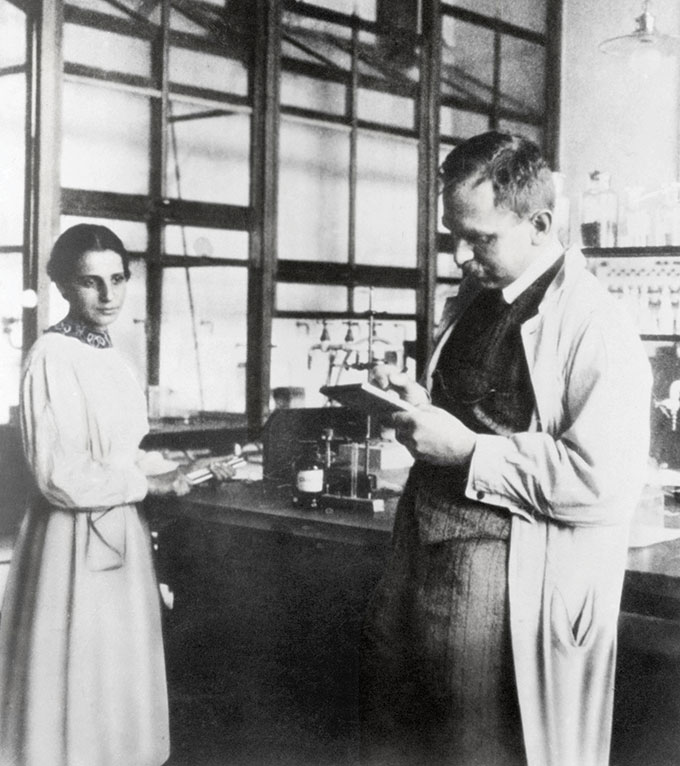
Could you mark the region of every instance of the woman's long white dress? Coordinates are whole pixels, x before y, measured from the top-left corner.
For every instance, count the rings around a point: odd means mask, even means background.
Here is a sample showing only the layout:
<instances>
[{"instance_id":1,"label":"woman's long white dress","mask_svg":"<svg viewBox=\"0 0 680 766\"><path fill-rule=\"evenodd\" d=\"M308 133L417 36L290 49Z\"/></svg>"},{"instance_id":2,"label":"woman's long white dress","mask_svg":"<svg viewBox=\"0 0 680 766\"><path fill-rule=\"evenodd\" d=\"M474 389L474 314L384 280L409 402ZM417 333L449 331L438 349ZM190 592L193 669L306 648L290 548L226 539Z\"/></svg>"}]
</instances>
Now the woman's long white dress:
<instances>
[{"instance_id":1,"label":"woman's long white dress","mask_svg":"<svg viewBox=\"0 0 680 766\"><path fill-rule=\"evenodd\" d=\"M168 708L159 601L147 527L135 507L147 492L147 479L137 464L139 442L148 429L144 396L126 363L113 348L95 348L76 338L46 332L29 353L22 382L22 424L25 452L37 486L37 498L29 507L15 547L0 618L0 766L158 766L169 757Z\"/></svg>"}]
</instances>

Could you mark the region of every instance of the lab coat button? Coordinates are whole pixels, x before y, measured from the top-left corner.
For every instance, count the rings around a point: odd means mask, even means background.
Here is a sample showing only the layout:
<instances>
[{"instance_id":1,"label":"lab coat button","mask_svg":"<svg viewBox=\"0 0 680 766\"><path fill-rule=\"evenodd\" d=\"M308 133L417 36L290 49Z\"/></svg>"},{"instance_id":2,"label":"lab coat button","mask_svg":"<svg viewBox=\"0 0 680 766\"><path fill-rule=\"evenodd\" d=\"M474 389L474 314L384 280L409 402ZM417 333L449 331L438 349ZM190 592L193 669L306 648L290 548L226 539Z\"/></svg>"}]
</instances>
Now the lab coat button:
<instances>
[{"instance_id":1,"label":"lab coat button","mask_svg":"<svg viewBox=\"0 0 680 766\"><path fill-rule=\"evenodd\" d=\"M480 501L484 499L485 495L486 494L482 491L478 491L476 494L477 499Z\"/></svg>"}]
</instances>

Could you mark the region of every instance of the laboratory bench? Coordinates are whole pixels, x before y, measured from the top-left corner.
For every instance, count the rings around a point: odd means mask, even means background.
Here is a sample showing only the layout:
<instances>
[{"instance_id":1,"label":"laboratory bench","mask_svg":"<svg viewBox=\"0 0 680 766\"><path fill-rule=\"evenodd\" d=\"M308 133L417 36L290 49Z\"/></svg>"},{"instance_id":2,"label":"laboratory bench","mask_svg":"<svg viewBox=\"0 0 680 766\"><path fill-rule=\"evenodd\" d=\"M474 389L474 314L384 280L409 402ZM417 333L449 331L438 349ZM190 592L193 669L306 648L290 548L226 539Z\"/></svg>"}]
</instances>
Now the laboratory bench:
<instances>
[{"instance_id":1,"label":"laboratory bench","mask_svg":"<svg viewBox=\"0 0 680 766\"><path fill-rule=\"evenodd\" d=\"M172 592L174 608L164 610L166 655L176 743L185 750L185 764L212 763L217 751L231 755L230 761L246 765L290 764L295 766L356 765L358 740L357 704L360 620L386 561L397 497L386 498L385 512L307 511L292 507L289 488L265 487L264 483L229 482L213 488L196 488L190 495L173 500L147 499L146 508L151 524L159 578ZM189 721L201 720L199 742Z\"/></svg>"},{"instance_id":2,"label":"laboratory bench","mask_svg":"<svg viewBox=\"0 0 680 766\"><path fill-rule=\"evenodd\" d=\"M154 535L159 577L174 593L174 608L166 613L166 641L171 689L212 699L229 699L227 718L259 723L264 739L257 738L253 763L275 757L283 764L287 748L296 747L289 759L298 764L356 764L358 740L357 693L359 674L359 638L362 615L386 563L397 497L387 497L383 513L294 508L287 488L270 487L261 482L232 482L193 491L182 499L149 499L146 504ZM680 733L676 733L680 707L680 539L630 549L622 603L613 766L664 766L680 762Z\"/></svg>"}]
</instances>

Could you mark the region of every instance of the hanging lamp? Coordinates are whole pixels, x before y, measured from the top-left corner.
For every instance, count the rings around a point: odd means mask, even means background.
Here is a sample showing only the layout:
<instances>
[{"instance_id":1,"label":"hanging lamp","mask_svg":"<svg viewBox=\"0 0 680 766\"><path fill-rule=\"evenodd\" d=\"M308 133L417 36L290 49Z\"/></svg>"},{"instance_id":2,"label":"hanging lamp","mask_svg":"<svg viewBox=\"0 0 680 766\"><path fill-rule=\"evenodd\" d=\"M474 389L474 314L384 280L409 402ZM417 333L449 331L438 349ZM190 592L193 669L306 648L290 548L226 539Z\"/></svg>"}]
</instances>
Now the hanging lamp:
<instances>
[{"instance_id":1,"label":"hanging lamp","mask_svg":"<svg viewBox=\"0 0 680 766\"><path fill-rule=\"evenodd\" d=\"M632 33L607 39L601 42L598 47L603 52L610 55L621 56L634 55L642 51L654 51L663 56L680 53L680 36L664 34L657 31L654 15L649 10L650 0L644 0L642 12L635 20L637 27Z\"/></svg>"}]
</instances>

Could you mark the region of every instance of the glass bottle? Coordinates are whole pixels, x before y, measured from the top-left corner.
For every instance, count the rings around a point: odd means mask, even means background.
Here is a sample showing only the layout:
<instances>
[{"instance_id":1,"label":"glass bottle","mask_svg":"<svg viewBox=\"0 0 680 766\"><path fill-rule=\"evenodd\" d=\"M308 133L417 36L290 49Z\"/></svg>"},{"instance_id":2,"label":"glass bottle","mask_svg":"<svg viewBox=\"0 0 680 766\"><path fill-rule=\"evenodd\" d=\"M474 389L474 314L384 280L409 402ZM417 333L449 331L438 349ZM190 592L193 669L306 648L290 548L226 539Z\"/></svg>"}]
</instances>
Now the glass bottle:
<instances>
[{"instance_id":1,"label":"glass bottle","mask_svg":"<svg viewBox=\"0 0 680 766\"><path fill-rule=\"evenodd\" d=\"M319 453L317 442L301 443L301 452L294 465L293 498L293 505L308 509L315 509L319 508L321 496L324 490L324 471L323 460Z\"/></svg>"},{"instance_id":2,"label":"glass bottle","mask_svg":"<svg viewBox=\"0 0 680 766\"><path fill-rule=\"evenodd\" d=\"M649 213L643 204L644 196L643 186L631 186L624 189L621 202L619 225L617 232L617 244L622 247L641 246L647 246L650 235L651 225Z\"/></svg>"},{"instance_id":3,"label":"glass bottle","mask_svg":"<svg viewBox=\"0 0 680 766\"><path fill-rule=\"evenodd\" d=\"M617 195L610 187L610 174L594 171L590 175L590 186L584 193L582 199L581 231L583 247L615 247L617 243L617 220L618 206Z\"/></svg>"}]
</instances>

